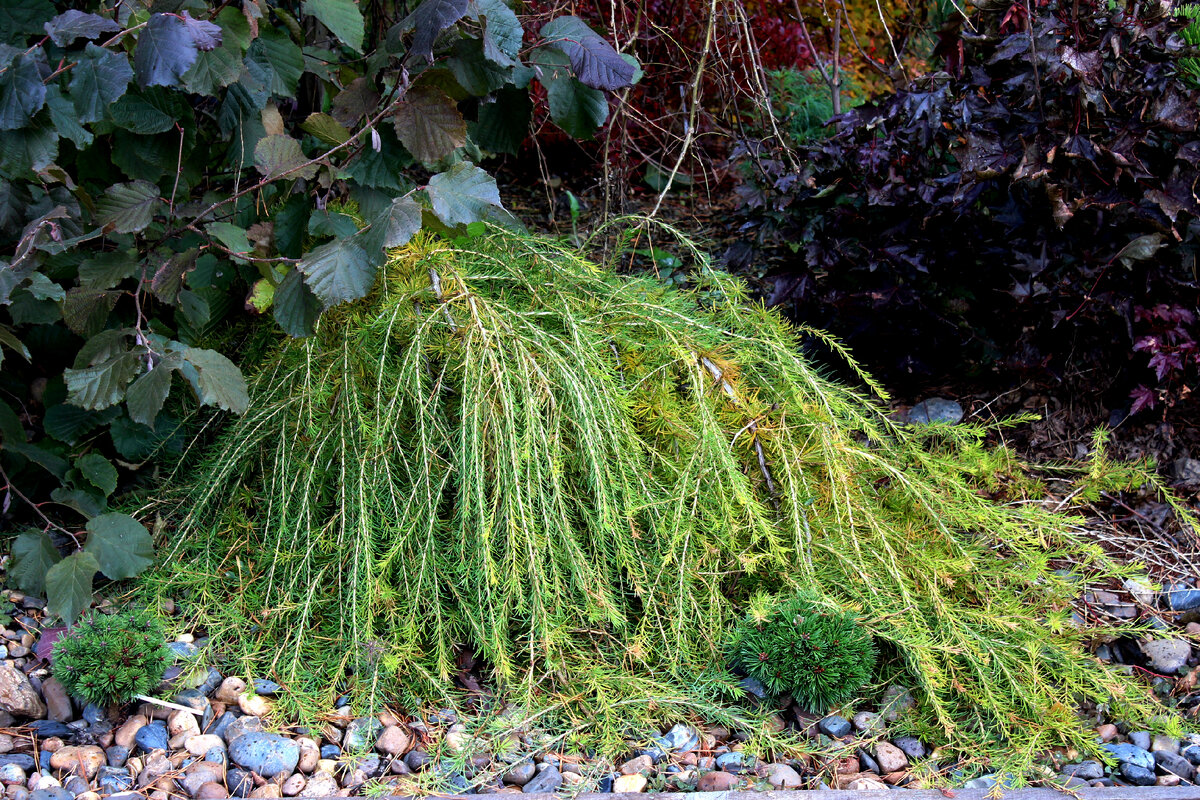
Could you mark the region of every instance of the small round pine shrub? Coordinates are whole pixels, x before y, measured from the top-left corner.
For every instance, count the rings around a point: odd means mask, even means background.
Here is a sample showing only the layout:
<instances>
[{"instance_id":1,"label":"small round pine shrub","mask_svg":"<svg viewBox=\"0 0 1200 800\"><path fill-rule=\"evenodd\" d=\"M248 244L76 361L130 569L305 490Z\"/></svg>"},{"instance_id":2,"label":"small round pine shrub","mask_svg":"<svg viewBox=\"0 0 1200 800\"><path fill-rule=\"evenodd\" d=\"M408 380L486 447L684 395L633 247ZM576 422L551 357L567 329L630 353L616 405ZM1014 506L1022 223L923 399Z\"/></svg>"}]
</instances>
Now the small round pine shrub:
<instances>
[{"instance_id":1,"label":"small round pine shrub","mask_svg":"<svg viewBox=\"0 0 1200 800\"><path fill-rule=\"evenodd\" d=\"M136 610L109 615L94 613L56 641L52 652L55 675L72 696L101 706L128 701L151 690L159 683L168 664L169 653L161 626L146 611Z\"/></svg>"},{"instance_id":2,"label":"small round pine shrub","mask_svg":"<svg viewBox=\"0 0 1200 800\"><path fill-rule=\"evenodd\" d=\"M766 609L751 612L735 631L732 648L733 664L760 682L773 694L790 693L799 705L809 711L821 713L850 699L869 679L875 666L876 652L870 636L857 622L851 613L823 611L815 595L799 591Z\"/></svg>"}]
</instances>

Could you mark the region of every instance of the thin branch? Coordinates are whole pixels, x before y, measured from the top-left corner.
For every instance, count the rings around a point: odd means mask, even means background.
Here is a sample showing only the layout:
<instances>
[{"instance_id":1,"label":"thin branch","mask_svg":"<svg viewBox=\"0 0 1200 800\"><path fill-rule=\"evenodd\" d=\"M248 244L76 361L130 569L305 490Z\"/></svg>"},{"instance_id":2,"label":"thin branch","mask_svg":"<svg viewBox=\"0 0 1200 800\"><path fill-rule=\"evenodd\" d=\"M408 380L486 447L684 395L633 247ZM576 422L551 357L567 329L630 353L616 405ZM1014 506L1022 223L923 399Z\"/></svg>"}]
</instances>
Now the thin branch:
<instances>
[{"instance_id":1,"label":"thin branch","mask_svg":"<svg viewBox=\"0 0 1200 800\"><path fill-rule=\"evenodd\" d=\"M57 530L71 537L77 547L81 547L81 544L75 533L54 522L41 510L40 506L32 501L18 489L9 477L3 467L0 465L0 477L4 480L7 489L14 493L17 497L29 506L48 526Z\"/></svg>"}]
</instances>

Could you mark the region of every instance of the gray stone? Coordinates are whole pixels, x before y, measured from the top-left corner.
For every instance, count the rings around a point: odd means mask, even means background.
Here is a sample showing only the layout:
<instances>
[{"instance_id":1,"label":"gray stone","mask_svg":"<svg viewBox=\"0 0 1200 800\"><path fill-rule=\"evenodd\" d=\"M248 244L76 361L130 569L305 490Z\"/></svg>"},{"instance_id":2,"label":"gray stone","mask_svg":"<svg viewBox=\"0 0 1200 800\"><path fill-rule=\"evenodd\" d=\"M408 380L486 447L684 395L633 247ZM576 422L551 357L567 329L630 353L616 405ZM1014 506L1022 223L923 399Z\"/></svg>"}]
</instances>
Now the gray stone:
<instances>
[{"instance_id":1,"label":"gray stone","mask_svg":"<svg viewBox=\"0 0 1200 800\"><path fill-rule=\"evenodd\" d=\"M746 677L741 680L739 684L744 691L750 696L759 701L765 701L769 695L768 691L762 683L753 677Z\"/></svg>"},{"instance_id":2,"label":"gray stone","mask_svg":"<svg viewBox=\"0 0 1200 800\"><path fill-rule=\"evenodd\" d=\"M1187 641L1180 639L1163 639L1142 643L1141 648L1148 661L1149 666L1152 670L1166 674L1173 674L1186 666L1191 653L1191 646Z\"/></svg>"},{"instance_id":3,"label":"gray stone","mask_svg":"<svg viewBox=\"0 0 1200 800\"><path fill-rule=\"evenodd\" d=\"M121 767L104 766L99 768L96 778L98 787L106 793L114 793L128 790L132 788L134 783L133 777L128 769Z\"/></svg>"},{"instance_id":4,"label":"gray stone","mask_svg":"<svg viewBox=\"0 0 1200 800\"><path fill-rule=\"evenodd\" d=\"M1102 745L1102 749L1106 750L1115 759L1121 764L1132 764L1140 767L1145 770L1153 771L1155 764L1154 757L1150 752L1127 743L1114 744L1110 743Z\"/></svg>"},{"instance_id":5,"label":"gray stone","mask_svg":"<svg viewBox=\"0 0 1200 800\"><path fill-rule=\"evenodd\" d=\"M1078 778L1087 781L1098 780L1104 777L1104 766L1097 761L1093 760L1087 760L1074 764L1070 764L1065 766L1062 770L1062 775Z\"/></svg>"},{"instance_id":6,"label":"gray stone","mask_svg":"<svg viewBox=\"0 0 1200 800\"><path fill-rule=\"evenodd\" d=\"M864 748L860 747L857 750L857 756L864 771L868 771L877 774L882 774L880 766L873 756L867 752Z\"/></svg>"},{"instance_id":7,"label":"gray stone","mask_svg":"<svg viewBox=\"0 0 1200 800\"><path fill-rule=\"evenodd\" d=\"M908 765L907 757L899 748L888 742L880 741L875 746L874 757L881 771L885 774L904 770Z\"/></svg>"},{"instance_id":8,"label":"gray stone","mask_svg":"<svg viewBox=\"0 0 1200 800\"><path fill-rule=\"evenodd\" d=\"M942 397L933 397L925 400L913 406L908 413L908 422L916 424L941 423L956 424L962 420L964 413L962 406L956 402Z\"/></svg>"},{"instance_id":9,"label":"gray stone","mask_svg":"<svg viewBox=\"0 0 1200 800\"><path fill-rule=\"evenodd\" d=\"M723 771L739 774L752 771L756 763L755 757L746 753L738 751L733 751L722 754L716 757L716 766Z\"/></svg>"},{"instance_id":10,"label":"gray stone","mask_svg":"<svg viewBox=\"0 0 1200 800\"><path fill-rule=\"evenodd\" d=\"M169 738L165 722L159 720L153 722L138 729L134 738L135 743L143 752L149 752L156 749L165 750L169 749Z\"/></svg>"},{"instance_id":11,"label":"gray stone","mask_svg":"<svg viewBox=\"0 0 1200 800\"><path fill-rule=\"evenodd\" d=\"M1200 745L1192 744L1181 750L1180 756L1181 755L1194 765L1200 765Z\"/></svg>"},{"instance_id":12,"label":"gray stone","mask_svg":"<svg viewBox=\"0 0 1200 800\"><path fill-rule=\"evenodd\" d=\"M523 793L547 793L556 791L564 782L561 774L553 765L546 765L540 772L523 786Z\"/></svg>"},{"instance_id":13,"label":"gray stone","mask_svg":"<svg viewBox=\"0 0 1200 800\"><path fill-rule=\"evenodd\" d=\"M62 787L58 786L52 786L47 788L34 790L30 796L30 800L73 800L74 796L69 791Z\"/></svg>"},{"instance_id":14,"label":"gray stone","mask_svg":"<svg viewBox=\"0 0 1200 800\"><path fill-rule=\"evenodd\" d=\"M1200 608L1200 590L1194 589L1177 589L1165 593L1168 609L1175 611L1185 611Z\"/></svg>"},{"instance_id":15,"label":"gray stone","mask_svg":"<svg viewBox=\"0 0 1200 800\"><path fill-rule=\"evenodd\" d=\"M245 734L233 740L229 746L229 756L238 765L268 778L289 774L294 771L299 759L299 744L278 734L259 732Z\"/></svg>"},{"instance_id":16,"label":"gray stone","mask_svg":"<svg viewBox=\"0 0 1200 800\"><path fill-rule=\"evenodd\" d=\"M279 684L269 680L260 678L255 678L253 684L255 693L263 696L270 697L274 696L282 689Z\"/></svg>"},{"instance_id":17,"label":"gray stone","mask_svg":"<svg viewBox=\"0 0 1200 800\"><path fill-rule=\"evenodd\" d=\"M376 717L354 719L347 726L343 740L343 748L349 752L365 751L373 748L375 743L383 731L383 725Z\"/></svg>"},{"instance_id":18,"label":"gray stone","mask_svg":"<svg viewBox=\"0 0 1200 800\"><path fill-rule=\"evenodd\" d=\"M194 798L199 792L200 788L207 783L222 783L224 776L224 771L219 765L203 762L199 762L189 766L185 771L184 775L176 778L176 783L180 785Z\"/></svg>"},{"instance_id":19,"label":"gray stone","mask_svg":"<svg viewBox=\"0 0 1200 800\"><path fill-rule=\"evenodd\" d=\"M227 763L227 752L223 747L214 746L207 751L204 755L204 761L206 762L224 765Z\"/></svg>"},{"instance_id":20,"label":"gray stone","mask_svg":"<svg viewBox=\"0 0 1200 800\"><path fill-rule=\"evenodd\" d=\"M211 733L220 736L228 742L228 740L225 736L225 732L232 723L238 718L237 715L229 711L225 711L213 721L214 722L202 731L206 733Z\"/></svg>"},{"instance_id":21,"label":"gray stone","mask_svg":"<svg viewBox=\"0 0 1200 800\"><path fill-rule=\"evenodd\" d=\"M777 790L792 789L799 787L802 782L801 776L791 767L785 764L775 764L770 767L770 771L767 777L768 783Z\"/></svg>"},{"instance_id":22,"label":"gray stone","mask_svg":"<svg viewBox=\"0 0 1200 800\"><path fill-rule=\"evenodd\" d=\"M418 772L422 770L429 764L431 760L427 753L421 750L417 749L411 751L405 755L404 760L405 764L414 772ZM324 752L324 747L321 751Z\"/></svg>"},{"instance_id":23,"label":"gray stone","mask_svg":"<svg viewBox=\"0 0 1200 800\"><path fill-rule=\"evenodd\" d=\"M1177 459L1174 463L1175 476L1177 481L1187 487L1193 487L1200 486L1200 460L1184 457Z\"/></svg>"},{"instance_id":24,"label":"gray stone","mask_svg":"<svg viewBox=\"0 0 1200 800\"><path fill-rule=\"evenodd\" d=\"M503 783L518 786L524 786L532 780L536 773L536 765L530 760L526 760L512 766L503 776Z\"/></svg>"},{"instance_id":25,"label":"gray stone","mask_svg":"<svg viewBox=\"0 0 1200 800\"><path fill-rule=\"evenodd\" d=\"M1130 784L1137 786L1150 786L1155 784L1156 778L1155 772L1140 765L1132 763L1124 762L1119 765L1119 775Z\"/></svg>"},{"instance_id":26,"label":"gray stone","mask_svg":"<svg viewBox=\"0 0 1200 800\"><path fill-rule=\"evenodd\" d=\"M211 696L220 685L224 678L221 672L214 668L210 667L204 679L196 689L206 696Z\"/></svg>"},{"instance_id":27,"label":"gray stone","mask_svg":"<svg viewBox=\"0 0 1200 800\"><path fill-rule=\"evenodd\" d=\"M657 740L657 745L666 752L673 752L684 753L693 751L699 748L700 742L699 734L692 727L682 724L675 724L667 734Z\"/></svg>"},{"instance_id":28,"label":"gray stone","mask_svg":"<svg viewBox=\"0 0 1200 800\"><path fill-rule=\"evenodd\" d=\"M17 716L38 719L45 718L47 708L25 674L15 667L8 664L0 664L0 709Z\"/></svg>"},{"instance_id":29,"label":"gray stone","mask_svg":"<svg viewBox=\"0 0 1200 800\"><path fill-rule=\"evenodd\" d=\"M910 760L917 760L925 757L927 753L926 748L922 742L915 737L909 736L903 736L892 740L892 744L899 748Z\"/></svg>"},{"instance_id":30,"label":"gray stone","mask_svg":"<svg viewBox=\"0 0 1200 800\"><path fill-rule=\"evenodd\" d=\"M183 642L170 642L167 647L176 662L190 661L199 655L199 650L194 644Z\"/></svg>"},{"instance_id":31,"label":"gray stone","mask_svg":"<svg viewBox=\"0 0 1200 800\"><path fill-rule=\"evenodd\" d=\"M1135 731L1129 733L1128 738L1130 743L1139 748L1149 751L1151 748L1151 734L1147 731Z\"/></svg>"},{"instance_id":32,"label":"gray stone","mask_svg":"<svg viewBox=\"0 0 1200 800\"><path fill-rule=\"evenodd\" d=\"M264 727L261 718L253 716L243 716L236 718L225 727L220 734L227 744L232 744L232 742L244 735L251 733L258 733L263 731Z\"/></svg>"},{"instance_id":33,"label":"gray stone","mask_svg":"<svg viewBox=\"0 0 1200 800\"><path fill-rule=\"evenodd\" d=\"M8 754L0 755L0 767L11 764L18 766L26 772L31 772L35 767L35 759L31 755L23 753L10 753Z\"/></svg>"},{"instance_id":34,"label":"gray stone","mask_svg":"<svg viewBox=\"0 0 1200 800\"><path fill-rule=\"evenodd\" d=\"M1192 764L1185 758L1167 751L1156 751L1154 755L1157 768L1160 772L1174 774L1186 781L1192 781L1195 776L1195 770Z\"/></svg>"},{"instance_id":35,"label":"gray stone","mask_svg":"<svg viewBox=\"0 0 1200 800\"><path fill-rule=\"evenodd\" d=\"M883 721L879 714L864 711L854 715L853 719L853 723L855 730L869 735L882 732L884 725Z\"/></svg>"},{"instance_id":36,"label":"gray stone","mask_svg":"<svg viewBox=\"0 0 1200 800\"><path fill-rule=\"evenodd\" d=\"M226 771L226 784L231 795L238 797L247 797L254 788L254 782L252 774L248 771L234 767Z\"/></svg>"},{"instance_id":37,"label":"gray stone","mask_svg":"<svg viewBox=\"0 0 1200 800\"><path fill-rule=\"evenodd\" d=\"M840 738L849 734L852 729L851 723L843 717L836 715L831 715L820 720L817 727L823 733L833 738Z\"/></svg>"},{"instance_id":38,"label":"gray stone","mask_svg":"<svg viewBox=\"0 0 1200 800\"><path fill-rule=\"evenodd\" d=\"M1170 752L1174 754L1178 754L1180 749L1180 743L1178 739L1165 735L1159 734L1152 737L1151 747L1150 748L1151 752L1166 751Z\"/></svg>"},{"instance_id":39,"label":"gray stone","mask_svg":"<svg viewBox=\"0 0 1200 800\"><path fill-rule=\"evenodd\" d=\"M19 784L24 784L28 777L25 770L15 764L6 764L0 767L0 784L8 785Z\"/></svg>"},{"instance_id":40,"label":"gray stone","mask_svg":"<svg viewBox=\"0 0 1200 800\"><path fill-rule=\"evenodd\" d=\"M336 759L340 757L342 753L342 749L337 745L327 744L321 746L319 750L321 759Z\"/></svg>"},{"instance_id":41,"label":"gray stone","mask_svg":"<svg viewBox=\"0 0 1200 800\"><path fill-rule=\"evenodd\" d=\"M335 795L339 788L336 778L327 772L318 770L308 780L304 788L300 793L299 797L323 797Z\"/></svg>"},{"instance_id":42,"label":"gray stone","mask_svg":"<svg viewBox=\"0 0 1200 800\"><path fill-rule=\"evenodd\" d=\"M74 775L72 775L65 780L63 784L63 788L70 792L73 797L77 796L89 790L89 784L84 778Z\"/></svg>"}]
</instances>

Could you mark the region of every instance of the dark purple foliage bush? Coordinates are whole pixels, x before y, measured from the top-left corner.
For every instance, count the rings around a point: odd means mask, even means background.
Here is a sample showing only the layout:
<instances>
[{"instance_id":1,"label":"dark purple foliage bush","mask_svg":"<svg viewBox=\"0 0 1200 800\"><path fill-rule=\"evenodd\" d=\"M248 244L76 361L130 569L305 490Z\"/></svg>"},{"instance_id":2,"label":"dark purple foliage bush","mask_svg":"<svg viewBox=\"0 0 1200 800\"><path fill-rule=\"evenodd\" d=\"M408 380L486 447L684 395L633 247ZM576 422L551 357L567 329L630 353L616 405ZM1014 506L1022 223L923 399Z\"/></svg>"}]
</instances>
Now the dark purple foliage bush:
<instances>
[{"instance_id":1,"label":"dark purple foliage bush","mask_svg":"<svg viewBox=\"0 0 1200 800\"><path fill-rule=\"evenodd\" d=\"M747 227L773 258L766 285L772 303L792 303L796 313L845 337L875 369L931 372L996 367L1061 373L1099 365L1126 401L1131 387L1175 374L1182 340L1193 338L1198 294L1196 274L1200 93L1178 76L1177 59L1187 51L1172 15L1131 16L1122 4L1050 1L1027 25L1014 14L975 15L973 31L943 31L945 70L922 77L905 90L855 109L833 121L829 139L798 151L799 171L791 168L778 142L748 142L740 148L755 177L743 190ZM1171 352L1141 346L1157 363L1132 348L1154 327L1135 310L1165 306L1173 307ZM1143 394L1136 397L1136 408L1152 404Z\"/></svg>"}]
</instances>

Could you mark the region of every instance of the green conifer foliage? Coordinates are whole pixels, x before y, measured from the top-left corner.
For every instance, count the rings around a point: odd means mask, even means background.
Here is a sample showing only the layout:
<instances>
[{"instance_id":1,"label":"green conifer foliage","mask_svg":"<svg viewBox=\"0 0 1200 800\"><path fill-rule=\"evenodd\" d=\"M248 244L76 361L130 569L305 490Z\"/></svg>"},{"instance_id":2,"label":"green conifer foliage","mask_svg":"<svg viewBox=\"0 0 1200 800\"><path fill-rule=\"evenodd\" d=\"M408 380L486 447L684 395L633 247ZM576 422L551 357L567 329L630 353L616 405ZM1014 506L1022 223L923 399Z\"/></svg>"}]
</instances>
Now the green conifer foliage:
<instances>
[{"instance_id":1,"label":"green conifer foliage","mask_svg":"<svg viewBox=\"0 0 1200 800\"><path fill-rule=\"evenodd\" d=\"M766 611L752 610L735 631L732 648L732 662L775 694L789 693L802 708L821 714L851 699L859 689L871 679L876 660L876 652L870 636L857 622L853 615L824 607L813 593L798 592L770 606Z\"/></svg>"},{"instance_id":2,"label":"green conifer foliage","mask_svg":"<svg viewBox=\"0 0 1200 800\"><path fill-rule=\"evenodd\" d=\"M108 615L96 612L59 638L53 647L54 674L73 697L102 706L129 701L152 690L162 679L169 655L162 627L145 612L138 610Z\"/></svg>"},{"instance_id":3,"label":"green conifer foliage","mask_svg":"<svg viewBox=\"0 0 1200 800\"><path fill-rule=\"evenodd\" d=\"M179 505L175 552L152 579L216 639L239 647L247 668L299 687L332 692L350 670L365 687L432 686L457 673L457 646L475 649L503 692L531 704L584 696L581 727L606 709L627 722L629 694L645 693L645 677L674 682L681 696L723 664L729 630L754 595L816 588L856 615L918 693L926 719L974 754L985 744L1020 760L1056 743L1096 749L1074 714L1078 699L1093 698L1129 719L1146 716L1137 684L1100 666L1081 647L1087 635L1068 623L1077 585L1049 565L1056 559L1091 577L1117 574L1099 549L1073 536L1070 519L1033 503L997 504L986 495L1014 465L1008 453L984 448L978 428L899 429L871 401L822 375L800 353L797 330L747 297L741 283L702 266L690 292L620 275L549 239L498 233L458 242L423 236L395 253L371 296L324 316L315 337L281 342L256 373L250 410L219 435L189 476Z\"/></svg>"}]
</instances>

